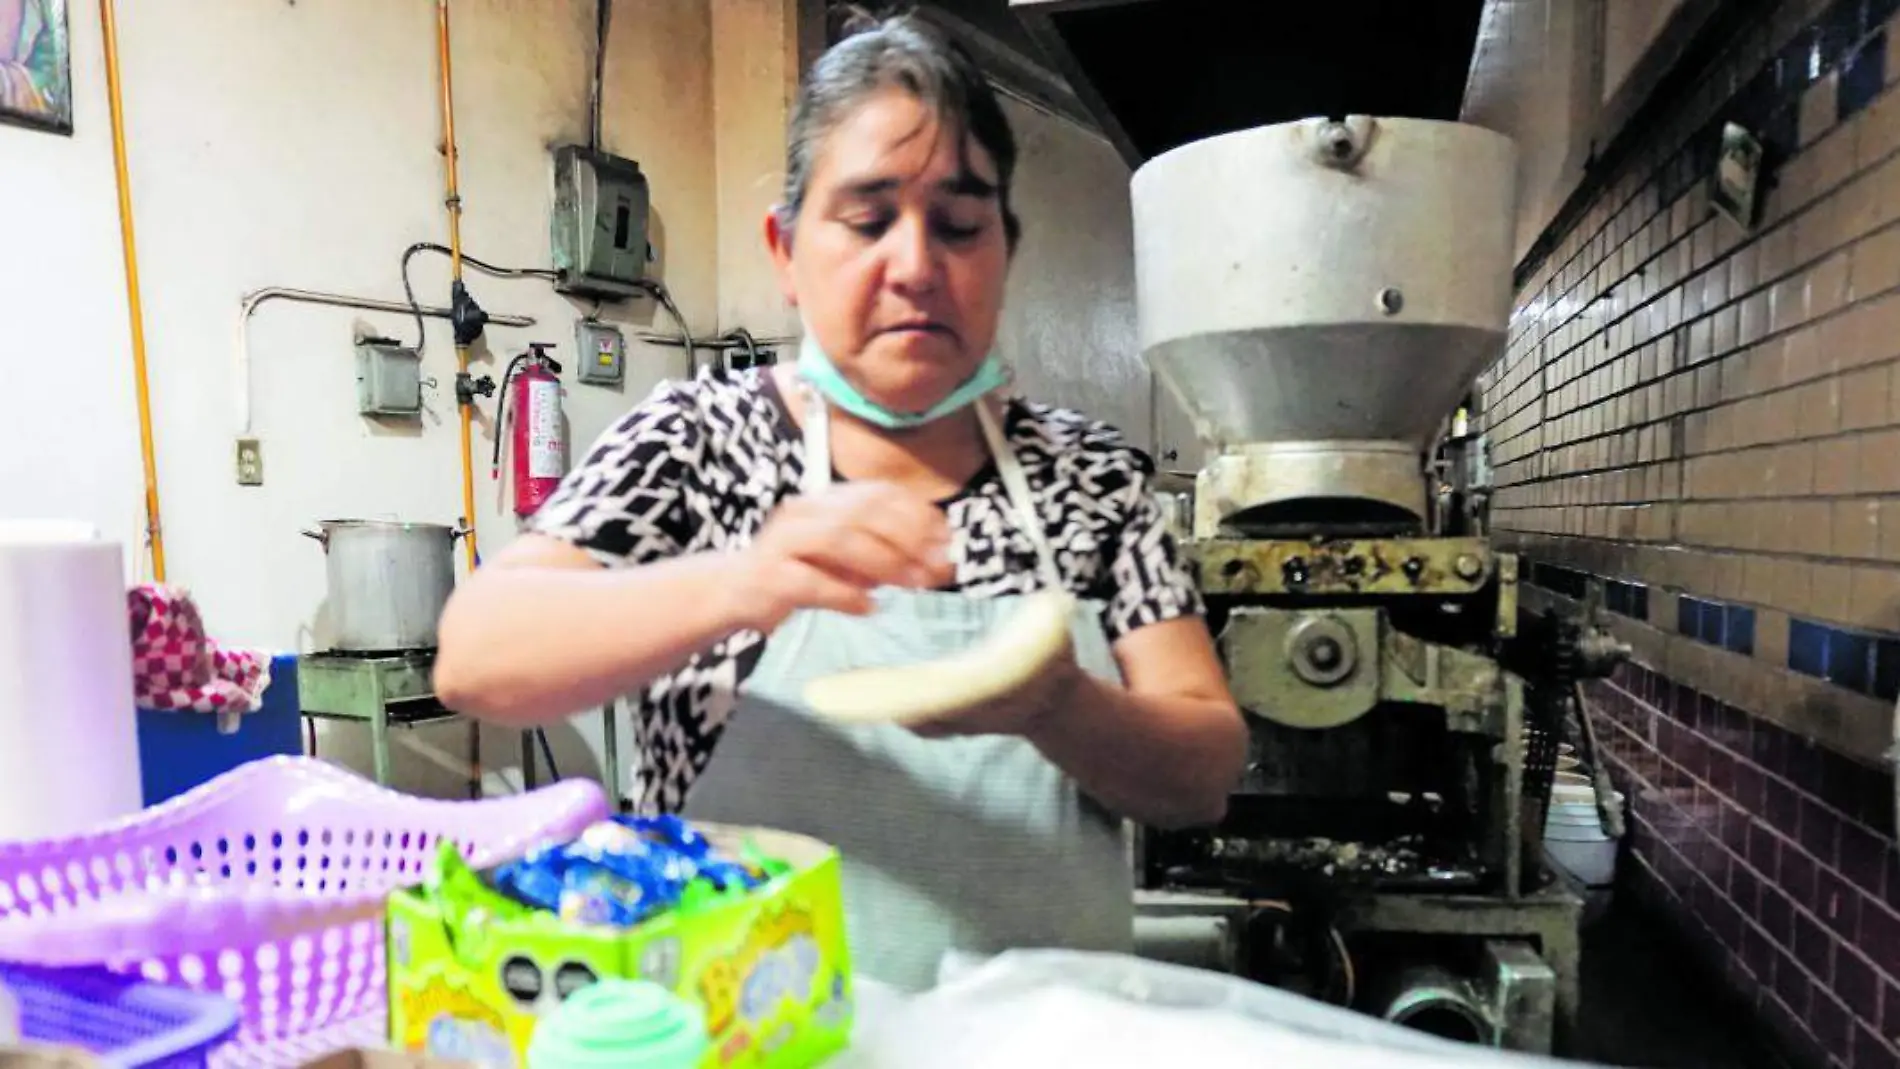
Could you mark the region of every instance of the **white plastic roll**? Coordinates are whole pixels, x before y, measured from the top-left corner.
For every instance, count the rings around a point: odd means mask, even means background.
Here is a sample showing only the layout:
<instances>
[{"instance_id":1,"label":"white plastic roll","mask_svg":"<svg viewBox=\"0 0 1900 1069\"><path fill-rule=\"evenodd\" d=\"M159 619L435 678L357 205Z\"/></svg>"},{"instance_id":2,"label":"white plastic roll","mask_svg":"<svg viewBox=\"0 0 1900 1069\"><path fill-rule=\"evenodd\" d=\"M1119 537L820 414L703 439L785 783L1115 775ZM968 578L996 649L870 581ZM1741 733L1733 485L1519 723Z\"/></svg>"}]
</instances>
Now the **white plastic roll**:
<instances>
[{"instance_id":1,"label":"white plastic roll","mask_svg":"<svg viewBox=\"0 0 1900 1069\"><path fill-rule=\"evenodd\" d=\"M142 796L122 548L85 523L57 521L0 521L0 842L80 833L139 809Z\"/></svg>"}]
</instances>

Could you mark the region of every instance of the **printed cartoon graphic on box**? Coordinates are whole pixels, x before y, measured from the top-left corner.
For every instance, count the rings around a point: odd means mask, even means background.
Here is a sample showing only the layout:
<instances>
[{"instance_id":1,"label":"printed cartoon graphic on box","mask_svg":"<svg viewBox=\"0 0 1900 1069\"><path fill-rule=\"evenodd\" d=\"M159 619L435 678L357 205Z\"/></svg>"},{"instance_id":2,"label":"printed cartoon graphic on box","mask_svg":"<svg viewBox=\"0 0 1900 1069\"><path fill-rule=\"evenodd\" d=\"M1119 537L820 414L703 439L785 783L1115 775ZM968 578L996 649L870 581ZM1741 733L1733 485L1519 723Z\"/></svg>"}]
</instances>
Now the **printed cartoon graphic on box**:
<instances>
[{"instance_id":1,"label":"printed cartoon graphic on box","mask_svg":"<svg viewBox=\"0 0 1900 1069\"><path fill-rule=\"evenodd\" d=\"M406 1050L509 1069L522 1064L537 1021L575 992L607 976L652 980L699 1005L712 1044L702 1065L709 1069L811 1065L847 1044L852 1018L850 976L835 851L807 839L764 831L720 832L760 843L791 863L790 870L748 894L688 910L662 913L628 928L572 924L541 910L505 917L478 910L456 916L421 888L393 894L389 914L391 1042Z\"/></svg>"}]
</instances>

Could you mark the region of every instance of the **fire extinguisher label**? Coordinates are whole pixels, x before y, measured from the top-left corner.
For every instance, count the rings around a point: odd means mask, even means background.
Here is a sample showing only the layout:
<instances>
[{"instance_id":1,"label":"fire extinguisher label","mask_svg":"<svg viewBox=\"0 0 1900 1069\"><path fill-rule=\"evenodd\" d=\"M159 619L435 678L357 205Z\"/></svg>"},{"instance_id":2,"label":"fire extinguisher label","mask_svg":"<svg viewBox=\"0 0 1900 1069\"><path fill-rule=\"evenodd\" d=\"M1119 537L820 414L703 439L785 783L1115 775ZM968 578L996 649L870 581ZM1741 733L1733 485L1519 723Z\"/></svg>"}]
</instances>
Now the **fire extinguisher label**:
<instances>
[{"instance_id":1,"label":"fire extinguisher label","mask_svg":"<svg viewBox=\"0 0 1900 1069\"><path fill-rule=\"evenodd\" d=\"M560 387L557 381L537 379L529 383L528 407L530 412L527 466L530 478L560 478L563 474L564 452L559 395Z\"/></svg>"}]
</instances>

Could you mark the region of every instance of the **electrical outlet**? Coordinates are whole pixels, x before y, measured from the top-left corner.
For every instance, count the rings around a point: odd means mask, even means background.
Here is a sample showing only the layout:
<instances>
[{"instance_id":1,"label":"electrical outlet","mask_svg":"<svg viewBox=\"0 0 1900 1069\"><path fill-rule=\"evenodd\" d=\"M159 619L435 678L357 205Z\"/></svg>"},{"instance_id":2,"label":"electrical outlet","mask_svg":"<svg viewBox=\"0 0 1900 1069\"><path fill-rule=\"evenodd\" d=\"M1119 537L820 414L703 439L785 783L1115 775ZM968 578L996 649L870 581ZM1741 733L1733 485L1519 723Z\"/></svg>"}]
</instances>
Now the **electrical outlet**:
<instances>
[{"instance_id":1,"label":"electrical outlet","mask_svg":"<svg viewBox=\"0 0 1900 1069\"><path fill-rule=\"evenodd\" d=\"M236 473L238 486L259 486L263 484L263 472L260 440L254 438L240 438L236 444Z\"/></svg>"}]
</instances>

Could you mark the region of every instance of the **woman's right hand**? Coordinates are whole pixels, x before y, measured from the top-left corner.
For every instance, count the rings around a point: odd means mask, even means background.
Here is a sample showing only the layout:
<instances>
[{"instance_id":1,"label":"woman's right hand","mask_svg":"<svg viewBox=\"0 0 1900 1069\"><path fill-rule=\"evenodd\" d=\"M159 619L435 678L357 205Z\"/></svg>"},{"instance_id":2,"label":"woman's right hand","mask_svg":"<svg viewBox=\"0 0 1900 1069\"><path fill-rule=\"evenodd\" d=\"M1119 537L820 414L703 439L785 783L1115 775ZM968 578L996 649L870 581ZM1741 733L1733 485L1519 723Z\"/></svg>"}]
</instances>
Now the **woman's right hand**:
<instances>
[{"instance_id":1,"label":"woman's right hand","mask_svg":"<svg viewBox=\"0 0 1900 1069\"><path fill-rule=\"evenodd\" d=\"M951 532L945 514L935 504L894 484L875 482L838 483L818 493L790 498L775 510L750 545L738 553L743 565L735 579L742 627L768 633L796 609L819 608L860 615L872 610L869 592L880 585L928 589L948 584L955 576L948 554Z\"/></svg>"}]
</instances>

